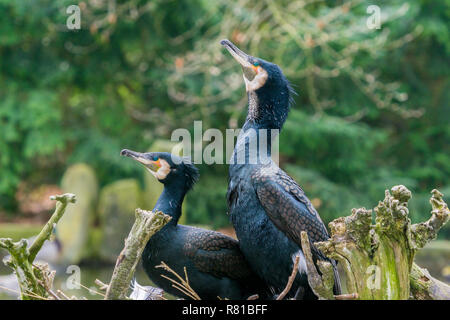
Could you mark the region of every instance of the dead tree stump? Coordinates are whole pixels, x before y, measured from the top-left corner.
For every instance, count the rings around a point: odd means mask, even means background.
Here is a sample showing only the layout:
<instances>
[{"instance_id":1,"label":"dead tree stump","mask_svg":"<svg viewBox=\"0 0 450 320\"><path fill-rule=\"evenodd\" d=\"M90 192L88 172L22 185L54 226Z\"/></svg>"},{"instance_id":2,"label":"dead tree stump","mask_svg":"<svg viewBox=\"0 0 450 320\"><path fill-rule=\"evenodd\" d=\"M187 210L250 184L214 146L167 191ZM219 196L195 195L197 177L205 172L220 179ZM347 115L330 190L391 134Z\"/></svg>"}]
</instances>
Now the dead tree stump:
<instances>
[{"instance_id":1,"label":"dead tree stump","mask_svg":"<svg viewBox=\"0 0 450 320\"><path fill-rule=\"evenodd\" d=\"M449 219L449 210L439 191L433 189L430 201L432 208L430 219L422 223L411 225L407 204L411 196L411 192L403 185L392 187L391 192L386 190L384 200L379 202L374 211L363 208L352 210L352 215L336 219L329 224L331 231L331 238L327 241L315 243L318 248L329 257L338 261L344 268L347 278L347 289L360 299L374 300L419 299L450 299L450 294L449 286L433 278L428 274L426 282L422 275L424 271L417 266L412 267L415 253L427 243L435 238L439 230Z\"/></svg>"}]
</instances>

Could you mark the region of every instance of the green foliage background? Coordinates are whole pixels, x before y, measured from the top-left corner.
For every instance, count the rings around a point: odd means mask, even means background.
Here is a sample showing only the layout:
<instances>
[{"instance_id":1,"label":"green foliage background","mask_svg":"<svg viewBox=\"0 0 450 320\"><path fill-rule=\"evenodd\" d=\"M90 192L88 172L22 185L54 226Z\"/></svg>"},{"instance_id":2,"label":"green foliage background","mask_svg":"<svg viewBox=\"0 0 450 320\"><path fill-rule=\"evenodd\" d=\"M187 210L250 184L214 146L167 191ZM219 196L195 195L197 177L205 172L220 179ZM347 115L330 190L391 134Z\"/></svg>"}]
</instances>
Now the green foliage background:
<instances>
[{"instance_id":1,"label":"green foliage background","mask_svg":"<svg viewBox=\"0 0 450 320\"><path fill-rule=\"evenodd\" d=\"M413 191L412 218L417 221L429 216L428 192L435 187L450 195L449 105L450 1L375 1L382 13L382 29L371 30L365 25L369 15L365 10L374 1L243 1L208 0L170 1L74 1L81 7L81 30L71 31L66 28L66 8L75 2L42 0L30 1L0 0L0 209L16 215L15 191L22 180L32 184L57 183L68 165L78 162L86 162L94 167L102 185L126 177L142 177L142 169L118 155L123 147L144 151L157 139L170 139L171 131L177 128L193 129L193 120L203 120L203 129L239 127L245 118L246 106L245 91L239 68L218 43L221 38L229 38L247 52L280 65L298 93L290 115L280 137L281 164L304 188L326 221L349 213L352 207L361 206L373 207L390 186L402 183ZM227 165L200 165L202 179L188 198L188 223L211 224L218 227L228 224L226 212ZM449 238L450 232L448 227L441 235Z\"/></svg>"}]
</instances>

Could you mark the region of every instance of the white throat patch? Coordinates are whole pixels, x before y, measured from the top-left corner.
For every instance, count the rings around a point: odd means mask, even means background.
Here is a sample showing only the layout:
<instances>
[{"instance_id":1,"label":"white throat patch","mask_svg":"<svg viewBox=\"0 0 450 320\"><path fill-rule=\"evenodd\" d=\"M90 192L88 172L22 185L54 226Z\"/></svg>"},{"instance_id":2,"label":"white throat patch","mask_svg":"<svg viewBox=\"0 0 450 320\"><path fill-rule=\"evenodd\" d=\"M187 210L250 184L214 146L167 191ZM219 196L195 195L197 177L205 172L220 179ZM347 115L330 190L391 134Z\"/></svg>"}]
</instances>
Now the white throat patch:
<instances>
[{"instance_id":1,"label":"white throat patch","mask_svg":"<svg viewBox=\"0 0 450 320\"><path fill-rule=\"evenodd\" d=\"M260 70L256 76L254 77L252 81L250 81L243 75L246 87L246 91L254 91L260 88L264 85L267 80L268 76L268 73L262 68L260 68Z\"/></svg>"},{"instance_id":2,"label":"white throat patch","mask_svg":"<svg viewBox=\"0 0 450 320\"><path fill-rule=\"evenodd\" d=\"M153 176L159 180L162 180L166 178L166 177L169 173L171 169L170 170L170 166L165 160L161 159L160 159L159 163L161 164L161 167L155 172L149 169L148 170Z\"/></svg>"}]
</instances>

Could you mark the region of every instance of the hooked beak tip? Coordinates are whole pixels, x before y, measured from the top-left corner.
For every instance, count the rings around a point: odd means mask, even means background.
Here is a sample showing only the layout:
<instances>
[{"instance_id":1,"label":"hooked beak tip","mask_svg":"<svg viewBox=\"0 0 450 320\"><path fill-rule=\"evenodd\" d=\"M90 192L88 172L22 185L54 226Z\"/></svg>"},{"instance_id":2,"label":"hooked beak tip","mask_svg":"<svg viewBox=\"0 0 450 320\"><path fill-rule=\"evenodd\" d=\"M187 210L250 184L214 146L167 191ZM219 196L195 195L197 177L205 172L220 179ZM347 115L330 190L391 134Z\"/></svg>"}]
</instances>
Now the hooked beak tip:
<instances>
[{"instance_id":1,"label":"hooked beak tip","mask_svg":"<svg viewBox=\"0 0 450 320\"><path fill-rule=\"evenodd\" d=\"M250 61L249 63L250 56L241 50L237 47L230 41L228 39L224 39L220 41L220 44L226 48L227 50L240 65L245 68L250 68L251 66Z\"/></svg>"},{"instance_id":2,"label":"hooked beak tip","mask_svg":"<svg viewBox=\"0 0 450 320\"><path fill-rule=\"evenodd\" d=\"M122 151L121 149L120 155L123 156L124 156L136 159L137 158L141 156L141 154L128 149L123 149Z\"/></svg>"},{"instance_id":3,"label":"hooked beak tip","mask_svg":"<svg viewBox=\"0 0 450 320\"><path fill-rule=\"evenodd\" d=\"M131 151L127 149L124 149L120 151L120 155L123 156L129 157L133 154L132 153Z\"/></svg>"},{"instance_id":4,"label":"hooked beak tip","mask_svg":"<svg viewBox=\"0 0 450 320\"><path fill-rule=\"evenodd\" d=\"M122 149L124 150L121 150L120 155L132 158L133 160L137 161L152 171L156 171L157 170L159 166L158 165L155 161L150 160L146 158L145 154L126 149Z\"/></svg>"}]
</instances>

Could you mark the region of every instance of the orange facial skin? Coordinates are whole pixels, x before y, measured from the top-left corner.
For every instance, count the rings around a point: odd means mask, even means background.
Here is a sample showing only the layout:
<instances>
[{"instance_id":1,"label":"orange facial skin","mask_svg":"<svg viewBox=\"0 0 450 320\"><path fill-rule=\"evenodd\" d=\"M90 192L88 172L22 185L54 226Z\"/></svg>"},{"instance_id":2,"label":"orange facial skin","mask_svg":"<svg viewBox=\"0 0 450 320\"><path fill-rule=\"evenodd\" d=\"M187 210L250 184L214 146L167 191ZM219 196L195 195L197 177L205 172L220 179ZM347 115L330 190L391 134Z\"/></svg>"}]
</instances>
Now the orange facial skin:
<instances>
[{"instance_id":1,"label":"orange facial skin","mask_svg":"<svg viewBox=\"0 0 450 320\"><path fill-rule=\"evenodd\" d=\"M152 162L159 168L161 167L160 159L157 160Z\"/></svg>"}]
</instances>

